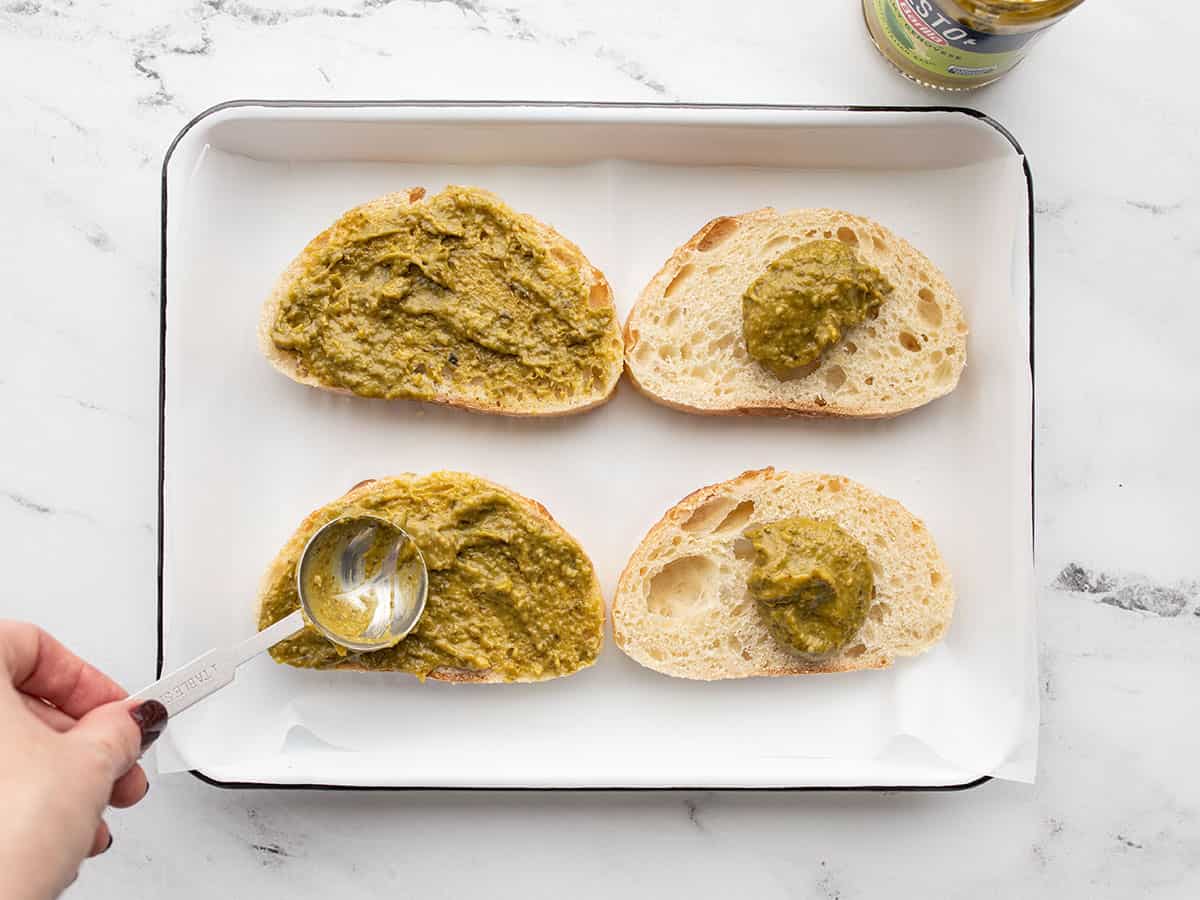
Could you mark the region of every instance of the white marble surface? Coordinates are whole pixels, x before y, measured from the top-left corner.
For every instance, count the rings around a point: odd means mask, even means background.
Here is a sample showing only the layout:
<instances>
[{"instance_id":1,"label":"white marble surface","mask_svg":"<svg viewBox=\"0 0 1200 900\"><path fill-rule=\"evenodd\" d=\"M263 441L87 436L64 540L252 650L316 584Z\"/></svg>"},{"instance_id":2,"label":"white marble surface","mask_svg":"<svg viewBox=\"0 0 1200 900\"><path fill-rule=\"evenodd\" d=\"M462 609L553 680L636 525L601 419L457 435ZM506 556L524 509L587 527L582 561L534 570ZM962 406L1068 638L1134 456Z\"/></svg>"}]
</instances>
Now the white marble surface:
<instances>
[{"instance_id":1,"label":"white marble surface","mask_svg":"<svg viewBox=\"0 0 1200 900\"><path fill-rule=\"evenodd\" d=\"M995 87L962 99L1006 123L1031 156L1038 197L1038 543L1043 711L1040 780L1033 786L994 782L962 795L283 794L218 792L186 776L159 779L142 807L113 815L114 850L85 868L73 897L275 897L326 894L350 882L369 896L558 896L665 895L848 898L873 896L1194 897L1200 894L1200 574L1195 508L1200 500L1200 366L1193 336L1200 331L1200 113L1187 54L1171 50L1200 41L1200 26L1166 6L1091 2L1046 40L1026 66ZM6 578L0 614L35 620L132 687L153 676L158 289L159 165L169 139L196 112L232 97L622 99L922 104L949 101L898 79L867 43L855 3L592 0L326 0L122 2L0 1L0 192L7 226L0 230L0 431L0 561L40 580Z\"/></svg>"}]
</instances>

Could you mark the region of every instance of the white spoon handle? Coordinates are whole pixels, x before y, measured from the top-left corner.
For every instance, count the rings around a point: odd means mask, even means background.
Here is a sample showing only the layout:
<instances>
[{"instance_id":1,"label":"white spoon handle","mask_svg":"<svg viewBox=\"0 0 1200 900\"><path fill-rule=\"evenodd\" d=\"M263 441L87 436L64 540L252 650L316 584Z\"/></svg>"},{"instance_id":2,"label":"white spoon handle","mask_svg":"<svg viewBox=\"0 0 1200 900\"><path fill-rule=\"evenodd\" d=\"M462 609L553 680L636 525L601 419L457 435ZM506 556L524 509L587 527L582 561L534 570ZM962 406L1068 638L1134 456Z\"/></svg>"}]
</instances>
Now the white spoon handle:
<instances>
[{"instance_id":1,"label":"white spoon handle","mask_svg":"<svg viewBox=\"0 0 1200 900\"><path fill-rule=\"evenodd\" d=\"M168 714L172 717L232 682L237 668L250 659L305 627L302 611L298 610L231 648L209 650L138 692L130 699L139 700L156 699L166 707Z\"/></svg>"}]
</instances>

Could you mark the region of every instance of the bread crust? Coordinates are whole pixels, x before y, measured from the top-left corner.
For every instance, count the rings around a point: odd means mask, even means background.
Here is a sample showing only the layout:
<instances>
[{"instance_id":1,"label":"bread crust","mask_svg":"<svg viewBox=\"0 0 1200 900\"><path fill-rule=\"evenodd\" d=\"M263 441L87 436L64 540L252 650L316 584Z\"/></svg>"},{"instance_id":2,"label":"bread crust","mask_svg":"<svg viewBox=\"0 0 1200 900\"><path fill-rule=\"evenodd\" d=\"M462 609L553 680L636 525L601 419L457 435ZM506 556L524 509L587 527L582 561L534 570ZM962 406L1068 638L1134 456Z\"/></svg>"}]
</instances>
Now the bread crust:
<instances>
[{"instance_id":1,"label":"bread crust","mask_svg":"<svg viewBox=\"0 0 1200 900\"><path fill-rule=\"evenodd\" d=\"M260 582L256 600L256 622L260 619L266 598L271 586L285 574L293 559L302 551L324 511L331 504L325 504L311 512L295 530L268 566ZM559 675L506 679L493 670L470 670L451 667L440 667L427 675L430 680L457 683L533 683L571 675L595 664L594 661L576 671ZM578 546L578 542L559 524L542 504L494 482L474 475L472 477L518 502ZM589 598L597 603L602 612L600 627L602 653L604 625L607 618L607 609L593 564ZM367 479L357 483L337 500L351 502L368 494L379 479ZM393 671L384 669L368 669L349 660L330 668L340 671ZM402 479L420 477L411 472L394 477Z\"/></svg>"},{"instance_id":2,"label":"bread crust","mask_svg":"<svg viewBox=\"0 0 1200 900\"><path fill-rule=\"evenodd\" d=\"M896 657L924 652L943 636L953 614L954 596L950 574L925 526L900 504L844 477L820 473L787 473L769 467L745 472L734 478L695 490L665 512L639 544L620 575L612 609L614 643L638 663L666 675L700 680L833 673L890 667ZM873 503L897 524L899 533L927 558L930 585L923 593L927 606L917 596L899 597L877 583L877 595L872 604L906 605L897 615L914 614L925 622L926 634L921 640L902 646L871 645L860 632L861 652L849 652L855 644L830 657L813 659L794 654L770 638L765 624L757 623L758 613L753 603L737 604L732 610L718 607L704 615L717 617L715 626L689 634L671 618L656 617L650 610L648 599L654 577L674 562L705 551L695 545L670 543L671 537L683 534L685 524L709 503L717 499L754 500L776 485L802 494L823 484L837 483L837 490L851 492L858 503ZM761 637L759 651L766 661L741 665L731 653L724 667L710 660L701 665L690 659L657 658L654 653L663 643L653 629L673 629L684 636L680 643L752 631ZM851 523L843 517L832 518L860 538L874 561L880 554L860 523ZM793 504L778 515L812 515L812 510ZM739 598L745 596L745 572L738 576ZM740 537L741 528L727 536L728 543ZM720 619L726 615L739 617L737 621Z\"/></svg>"},{"instance_id":3,"label":"bread crust","mask_svg":"<svg viewBox=\"0 0 1200 900\"><path fill-rule=\"evenodd\" d=\"M257 330L258 343L261 351L273 368L297 383L347 396L355 396L352 391L339 386L326 384L312 375L300 372L298 353L277 348L270 336L281 305L303 273L318 256L339 222L347 216L357 213L382 213L397 212L423 201L426 195L425 187L415 186L404 191L387 194L350 209L308 243L280 275L261 309ZM601 389L589 397L522 408L509 408L495 402L480 402L473 398L446 393L418 401L483 413L516 417L556 417L584 412L604 404L614 396L624 365L620 357L612 367ZM591 297L601 297L603 304L613 311L615 329L619 332L611 288L604 274L589 261L578 246L561 235L551 227L528 215L514 212L518 219L535 230L544 241L579 268L585 283L592 291ZM501 199L490 192L474 188L501 204Z\"/></svg>"},{"instance_id":4,"label":"bread crust","mask_svg":"<svg viewBox=\"0 0 1200 900\"><path fill-rule=\"evenodd\" d=\"M703 225L689 240L676 249L640 293L622 328L626 351L626 371L633 386L652 401L680 411L703 415L755 415L822 418L889 418L914 409L950 392L957 384L965 363L966 324L960 303L943 274L919 250L878 223L864 217L833 209L796 210L782 214L770 206L733 216L720 216ZM915 271L921 282L938 290L941 313L954 323L961 323L955 342L956 353L950 383L926 392L913 402L900 404L852 405L818 395L812 399L781 400L763 396L760 391L749 391L753 398L747 403L732 397L715 403L711 392L703 392L704 403L690 402L668 392L672 385L664 378L653 378L647 367L638 364L634 353L640 342L647 339L641 324L654 309L670 309L675 302L667 296L672 283L686 267L700 265L705 255L738 230L773 227L796 232L815 231L817 236L834 235L844 228L876 238L888 247L899 268ZM830 364L828 357L797 382L819 377L822 368ZM868 345L859 331L852 331L856 343ZM735 341L744 341L739 324ZM747 369L757 365L750 361L744 364ZM751 278L737 290L748 288ZM890 296L884 303L896 303Z\"/></svg>"}]
</instances>

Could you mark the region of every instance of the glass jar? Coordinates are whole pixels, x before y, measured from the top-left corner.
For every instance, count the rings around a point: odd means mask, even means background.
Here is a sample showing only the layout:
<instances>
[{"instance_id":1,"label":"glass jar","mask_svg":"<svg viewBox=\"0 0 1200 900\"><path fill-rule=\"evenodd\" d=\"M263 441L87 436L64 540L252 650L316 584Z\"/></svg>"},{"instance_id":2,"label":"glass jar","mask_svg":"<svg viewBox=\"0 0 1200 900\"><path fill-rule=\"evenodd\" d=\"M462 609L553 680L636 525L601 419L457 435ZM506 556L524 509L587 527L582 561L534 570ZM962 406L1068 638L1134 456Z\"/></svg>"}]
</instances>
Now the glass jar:
<instances>
[{"instance_id":1,"label":"glass jar","mask_svg":"<svg viewBox=\"0 0 1200 900\"><path fill-rule=\"evenodd\" d=\"M994 81L1016 66L1038 38L1083 0L862 0L867 29L877 48L902 74L923 85L948 90L968 90Z\"/></svg>"}]
</instances>

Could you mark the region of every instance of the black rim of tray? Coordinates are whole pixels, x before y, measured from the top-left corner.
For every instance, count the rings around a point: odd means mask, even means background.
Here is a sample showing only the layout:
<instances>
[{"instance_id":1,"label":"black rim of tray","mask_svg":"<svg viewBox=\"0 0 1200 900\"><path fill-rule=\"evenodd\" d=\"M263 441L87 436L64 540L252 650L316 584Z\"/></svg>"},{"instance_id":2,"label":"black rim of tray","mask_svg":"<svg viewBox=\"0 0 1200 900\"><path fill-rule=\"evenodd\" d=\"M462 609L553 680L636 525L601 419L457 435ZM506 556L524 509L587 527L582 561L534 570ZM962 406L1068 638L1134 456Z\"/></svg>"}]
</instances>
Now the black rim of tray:
<instances>
[{"instance_id":1,"label":"black rim of tray","mask_svg":"<svg viewBox=\"0 0 1200 900\"><path fill-rule=\"evenodd\" d=\"M1027 193L1029 324L1028 358L1034 401L1036 397L1034 354L1034 200L1032 174L1026 153L1011 132L991 116L970 107L947 105L838 105L576 101L348 100L265 100L241 99L218 103L195 116L175 135L164 156L161 175L160 290L157 525L157 638L156 677L161 677L163 669L163 597L166 362L168 166L178 145L193 127L210 116L227 109L248 107L334 109L371 108L421 109L451 108L474 109L566 109L747 110L751 111L949 113L962 114L985 123L1004 137L1021 158ZM726 791L749 792L955 792L973 789L993 779L988 774L967 782L941 785L885 785L744 787L740 786L548 786L494 786L361 785L228 781L217 779L196 768L188 772L205 784L224 789L358 791L581 792L681 792ZM1036 522L1034 482L1034 440L1030 440L1031 546ZM1031 403L1031 424L1035 427L1036 402Z\"/></svg>"}]
</instances>

